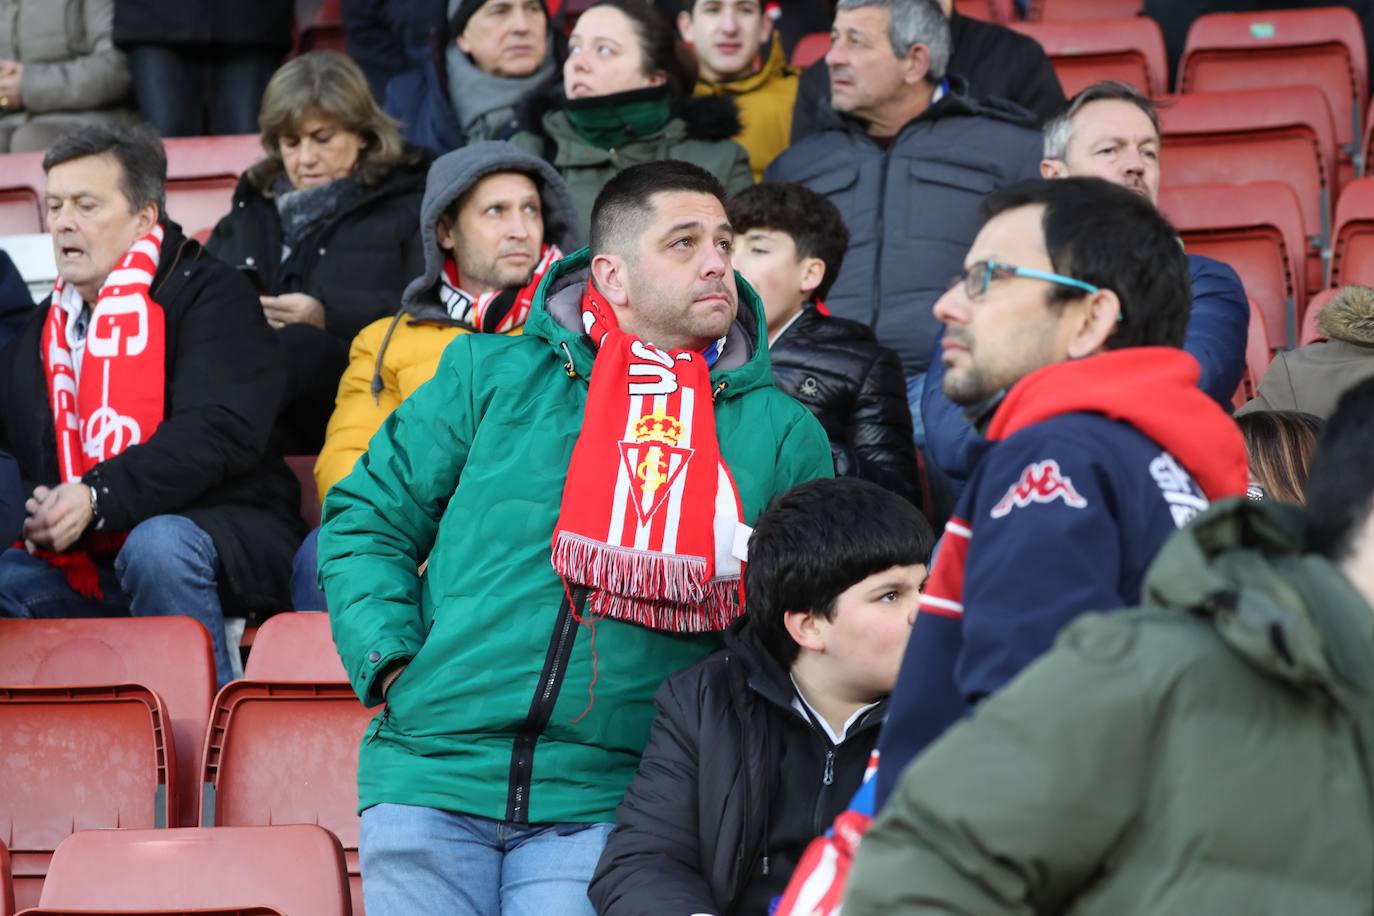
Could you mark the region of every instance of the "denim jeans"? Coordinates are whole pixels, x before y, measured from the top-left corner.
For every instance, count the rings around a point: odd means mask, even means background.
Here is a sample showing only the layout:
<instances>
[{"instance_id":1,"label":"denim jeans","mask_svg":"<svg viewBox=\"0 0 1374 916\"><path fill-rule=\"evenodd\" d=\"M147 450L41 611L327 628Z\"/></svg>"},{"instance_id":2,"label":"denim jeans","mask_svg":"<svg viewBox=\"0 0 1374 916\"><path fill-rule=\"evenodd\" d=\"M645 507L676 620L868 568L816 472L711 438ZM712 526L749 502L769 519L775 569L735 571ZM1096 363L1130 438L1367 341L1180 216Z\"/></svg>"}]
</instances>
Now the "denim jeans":
<instances>
[{"instance_id":1,"label":"denim jeans","mask_svg":"<svg viewBox=\"0 0 1374 916\"><path fill-rule=\"evenodd\" d=\"M317 545L319 531L318 527L309 532L293 558L290 591L293 611L321 611L327 609L325 596L318 584Z\"/></svg>"},{"instance_id":2,"label":"denim jeans","mask_svg":"<svg viewBox=\"0 0 1374 916\"><path fill-rule=\"evenodd\" d=\"M70 586L63 571L17 547L0 553L0 617L53 618L188 615L205 626L212 638L217 680L221 685L231 679L231 668L226 642L224 620L216 579L218 555L211 537L187 518L175 515L152 516L132 529L112 565L101 565L98 570L101 599L85 598Z\"/></svg>"},{"instance_id":3,"label":"denim jeans","mask_svg":"<svg viewBox=\"0 0 1374 916\"><path fill-rule=\"evenodd\" d=\"M138 45L128 50L128 64L141 117L153 125L163 137L257 133L257 113L268 81L283 57L280 50L250 46Z\"/></svg>"},{"instance_id":4,"label":"denim jeans","mask_svg":"<svg viewBox=\"0 0 1374 916\"><path fill-rule=\"evenodd\" d=\"M362 812L360 850L365 908L369 916L409 916L416 913L439 913L468 916L594 916L586 890L613 824L522 825L423 807L381 803Z\"/></svg>"},{"instance_id":5,"label":"denim jeans","mask_svg":"<svg viewBox=\"0 0 1374 916\"><path fill-rule=\"evenodd\" d=\"M913 438L918 448L924 450L926 437L923 418L921 410L921 404L927 372L912 373L906 376L908 407L911 415L913 427Z\"/></svg>"}]
</instances>

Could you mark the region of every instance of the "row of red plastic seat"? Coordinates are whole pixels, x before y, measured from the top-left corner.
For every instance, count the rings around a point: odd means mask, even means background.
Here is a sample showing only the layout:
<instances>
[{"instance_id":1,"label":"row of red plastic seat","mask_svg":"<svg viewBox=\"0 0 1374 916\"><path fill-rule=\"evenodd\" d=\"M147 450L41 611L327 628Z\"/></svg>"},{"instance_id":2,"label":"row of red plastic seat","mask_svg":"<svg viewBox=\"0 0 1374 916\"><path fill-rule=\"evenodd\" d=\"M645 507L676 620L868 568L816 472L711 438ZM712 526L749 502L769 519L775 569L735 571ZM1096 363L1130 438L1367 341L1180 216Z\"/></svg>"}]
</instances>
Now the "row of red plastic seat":
<instances>
[{"instance_id":1,"label":"row of red plastic seat","mask_svg":"<svg viewBox=\"0 0 1374 916\"><path fill-rule=\"evenodd\" d=\"M1143 0L1030 0L1025 19L1033 21L1046 21L1069 20L1078 21L1105 18L1119 18L1138 15L1143 11ZM955 8L962 15L1002 23L1009 23L1017 20L1017 12L1013 0L955 0Z\"/></svg>"},{"instance_id":2,"label":"row of red plastic seat","mask_svg":"<svg viewBox=\"0 0 1374 916\"><path fill-rule=\"evenodd\" d=\"M327 614L287 613L273 617L259 629L242 678L215 692L209 636L196 621L183 617L0 621L0 772L0 839L8 843L19 906L35 904L53 851L73 831L100 827L229 826L304 823L326 826L343 844L349 875L358 884L357 748L371 714L355 698L331 641ZM355 912L361 912L361 894L356 894Z\"/></svg>"}]
</instances>

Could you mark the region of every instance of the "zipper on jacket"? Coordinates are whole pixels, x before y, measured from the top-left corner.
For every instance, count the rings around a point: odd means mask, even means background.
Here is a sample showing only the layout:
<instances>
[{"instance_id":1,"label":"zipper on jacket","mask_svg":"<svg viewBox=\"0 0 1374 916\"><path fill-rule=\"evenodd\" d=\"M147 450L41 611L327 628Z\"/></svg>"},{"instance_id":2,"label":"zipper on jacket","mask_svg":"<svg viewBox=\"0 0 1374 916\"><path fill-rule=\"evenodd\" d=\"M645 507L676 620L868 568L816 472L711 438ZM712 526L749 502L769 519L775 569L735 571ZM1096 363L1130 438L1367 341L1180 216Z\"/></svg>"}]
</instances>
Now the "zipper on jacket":
<instances>
[{"instance_id":1,"label":"zipper on jacket","mask_svg":"<svg viewBox=\"0 0 1374 916\"><path fill-rule=\"evenodd\" d=\"M390 716L390 708L388 703L384 707L381 719L378 726L367 740L368 745L376 741L382 729L386 726Z\"/></svg>"},{"instance_id":2,"label":"zipper on jacket","mask_svg":"<svg viewBox=\"0 0 1374 916\"><path fill-rule=\"evenodd\" d=\"M835 748L832 746L826 750L823 777L823 785L830 786L834 783L834 770Z\"/></svg>"},{"instance_id":3,"label":"zipper on jacket","mask_svg":"<svg viewBox=\"0 0 1374 916\"><path fill-rule=\"evenodd\" d=\"M517 732L513 743L508 784L508 799L506 820L519 824L528 823L532 765L537 742L548 722L559 695L575 640L576 615L582 612L589 590L584 586L573 586L561 603L543 668L525 721Z\"/></svg>"},{"instance_id":4,"label":"zipper on jacket","mask_svg":"<svg viewBox=\"0 0 1374 916\"><path fill-rule=\"evenodd\" d=\"M883 151L883 157L880 175L878 204L875 223L876 241L875 257L873 271L872 296L870 326L874 333L878 334L878 323L881 311L881 282L883 247L886 191L887 179L891 156L891 145L888 150ZM894 147L898 139L894 137L892 143Z\"/></svg>"}]
</instances>

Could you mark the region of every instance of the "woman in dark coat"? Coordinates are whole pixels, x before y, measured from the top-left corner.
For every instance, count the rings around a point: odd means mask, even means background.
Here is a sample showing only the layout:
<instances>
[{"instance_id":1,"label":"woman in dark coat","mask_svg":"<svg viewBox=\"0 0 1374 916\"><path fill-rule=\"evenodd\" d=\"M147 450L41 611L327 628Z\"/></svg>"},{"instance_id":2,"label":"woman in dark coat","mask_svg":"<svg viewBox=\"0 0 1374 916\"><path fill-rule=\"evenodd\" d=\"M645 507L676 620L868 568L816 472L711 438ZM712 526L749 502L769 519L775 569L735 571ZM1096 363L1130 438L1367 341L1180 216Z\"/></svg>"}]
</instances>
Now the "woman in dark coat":
<instances>
[{"instance_id":1,"label":"woman in dark coat","mask_svg":"<svg viewBox=\"0 0 1374 916\"><path fill-rule=\"evenodd\" d=\"M217 226L206 246L214 255L245 272L259 288L264 311L286 350L291 378L280 426L289 452L314 453L320 446L351 339L364 325L394 312L405 284L424 271L418 219L429 154L404 146L395 123L378 108L358 67L337 52L316 52L296 58L277 70L264 95L260 122L266 158L246 171L235 193L233 209Z\"/></svg>"}]
</instances>

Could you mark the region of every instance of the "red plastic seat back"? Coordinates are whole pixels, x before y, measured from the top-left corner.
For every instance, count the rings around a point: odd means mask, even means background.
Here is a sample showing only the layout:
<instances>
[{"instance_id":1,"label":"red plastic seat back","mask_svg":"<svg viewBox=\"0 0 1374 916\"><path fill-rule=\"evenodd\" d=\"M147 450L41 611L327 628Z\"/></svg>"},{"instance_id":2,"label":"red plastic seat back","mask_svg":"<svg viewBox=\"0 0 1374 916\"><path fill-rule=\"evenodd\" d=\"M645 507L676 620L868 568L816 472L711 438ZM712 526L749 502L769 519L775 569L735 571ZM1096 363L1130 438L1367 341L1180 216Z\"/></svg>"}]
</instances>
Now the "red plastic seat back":
<instances>
[{"instance_id":1,"label":"red plastic seat back","mask_svg":"<svg viewBox=\"0 0 1374 916\"><path fill-rule=\"evenodd\" d=\"M209 633L196 620L180 616L37 620L0 620L0 685L97 685L141 683L155 691L164 701L170 715L177 756L179 812L174 823L195 824L200 754L215 688L215 674Z\"/></svg>"},{"instance_id":2,"label":"red plastic seat back","mask_svg":"<svg viewBox=\"0 0 1374 916\"><path fill-rule=\"evenodd\" d=\"M1325 96L1335 119L1335 130L1339 143L1346 147L1361 138L1360 120L1367 95L1367 56L1360 21L1351 10L1334 5L1327 8L1236 13L1216 13L1198 17L1190 28L1179 70L1180 92L1232 90L1287 85L1315 85Z\"/></svg>"},{"instance_id":3,"label":"red plastic seat back","mask_svg":"<svg viewBox=\"0 0 1374 916\"><path fill-rule=\"evenodd\" d=\"M831 46L831 39L828 32L816 32L803 35L793 49L790 60L793 66L801 69L805 69L823 58L828 52Z\"/></svg>"},{"instance_id":4,"label":"red plastic seat back","mask_svg":"<svg viewBox=\"0 0 1374 916\"><path fill-rule=\"evenodd\" d=\"M1168 72L1162 31L1152 18L1132 18L1105 20L1026 22L1012 23L1010 27L1037 40L1049 57L1066 95L1070 98L1089 85L1102 80L1119 80L1134 85L1147 95L1162 95L1167 89Z\"/></svg>"},{"instance_id":5,"label":"red plastic seat back","mask_svg":"<svg viewBox=\"0 0 1374 916\"><path fill-rule=\"evenodd\" d=\"M1312 298L1308 305L1303 317L1299 341L1299 346L1306 346L1311 343L1326 340L1327 336L1318 326L1318 319L1321 313L1336 295L1340 292L1340 288L1329 288L1322 291Z\"/></svg>"},{"instance_id":6,"label":"red plastic seat back","mask_svg":"<svg viewBox=\"0 0 1374 916\"><path fill-rule=\"evenodd\" d=\"M154 830L92 830L74 834L57 847L40 905L52 909L124 908L142 913L158 910L268 906L291 916L346 916L350 911L350 896L341 847L330 832L312 824L258 827Z\"/></svg>"},{"instance_id":7,"label":"red plastic seat back","mask_svg":"<svg viewBox=\"0 0 1374 916\"><path fill-rule=\"evenodd\" d=\"M1273 357L1273 353L1265 327L1264 316L1252 298L1249 303L1249 322L1247 335L1245 371L1233 399L1233 405L1238 408L1257 395L1259 385Z\"/></svg>"},{"instance_id":8,"label":"red plastic seat back","mask_svg":"<svg viewBox=\"0 0 1374 916\"><path fill-rule=\"evenodd\" d=\"M1264 317L1265 328L1271 343L1289 345L1296 340L1298 316L1305 300L1301 278L1302 225L1291 189L1275 181L1242 186L1201 186L1161 189L1159 208L1179 232L1189 253L1208 256L1229 264L1240 276L1250 299L1256 303Z\"/></svg>"},{"instance_id":9,"label":"red plastic seat back","mask_svg":"<svg viewBox=\"0 0 1374 916\"><path fill-rule=\"evenodd\" d=\"M1337 287L1351 283L1374 286L1374 178L1363 178L1351 182L1344 189L1338 202L1333 238L1330 286Z\"/></svg>"},{"instance_id":10,"label":"red plastic seat back","mask_svg":"<svg viewBox=\"0 0 1374 916\"><path fill-rule=\"evenodd\" d=\"M42 233L43 229L42 220L42 205L38 193L33 189L26 187L0 187L0 235L12 235ZM5 181L0 177L0 184Z\"/></svg>"},{"instance_id":11,"label":"red plastic seat back","mask_svg":"<svg viewBox=\"0 0 1374 916\"><path fill-rule=\"evenodd\" d=\"M128 826L146 827L165 826L175 813L175 753L166 708L157 694L143 686L128 684L104 687L0 687L0 817L0 834L7 838L13 872L15 897L20 908L36 903L54 850L75 830Z\"/></svg>"},{"instance_id":12,"label":"red plastic seat back","mask_svg":"<svg viewBox=\"0 0 1374 916\"><path fill-rule=\"evenodd\" d=\"M16 910L12 878L12 873L10 857L5 843L0 840L0 916L11 916Z\"/></svg>"},{"instance_id":13,"label":"red plastic seat back","mask_svg":"<svg viewBox=\"0 0 1374 916\"><path fill-rule=\"evenodd\" d=\"M305 681L348 686L349 680L333 641L328 613L303 611L275 615L264 622L258 630L245 667L244 679L258 681L291 682Z\"/></svg>"},{"instance_id":14,"label":"red plastic seat back","mask_svg":"<svg viewBox=\"0 0 1374 916\"><path fill-rule=\"evenodd\" d=\"M154 910L143 908L134 910L114 908L81 909L36 907L25 910L23 916L287 916L273 907L259 906L249 907L177 908L169 910Z\"/></svg>"},{"instance_id":15,"label":"red plastic seat back","mask_svg":"<svg viewBox=\"0 0 1374 916\"><path fill-rule=\"evenodd\" d=\"M1140 16L1143 11L1143 0L1031 0L1027 13L1027 19L1048 21L1069 20L1078 21L1102 19L1119 19Z\"/></svg>"},{"instance_id":16,"label":"red plastic seat back","mask_svg":"<svg viewBox=\"0 0 1374 916\"><path fill-rule=\"evenodd\" d=\"M166 186L166 200L168 217L180 224L188 236L212 230L219 221L231 211L234 190L238 182L237 175L225 175L216 177L169 179Z\"/></svg>"},{"instance_id":17,"label":"red plastic seat back","mask_svg":"<svg viewBox=\"0 0 1374 916\"><path fill-rule=\"evenodd\" d=\"M313 470L317 460L317 455L285 455L285 462L297 479L300 491L300 503L299 510L301 517L310 528L319 527L321 515L321 505Z\"/></svg>"},{"instance_id":18,"label":"red plastic seat back","mask_svg":"<svg viewBox=\"0 0 1374 916\"><path fill-rule=\"evenodd\" d=\"M1014 0L955 0L955 9L961 16L999 23L1006 23L1015 20Z\"/></svg>"}]
</instances>

